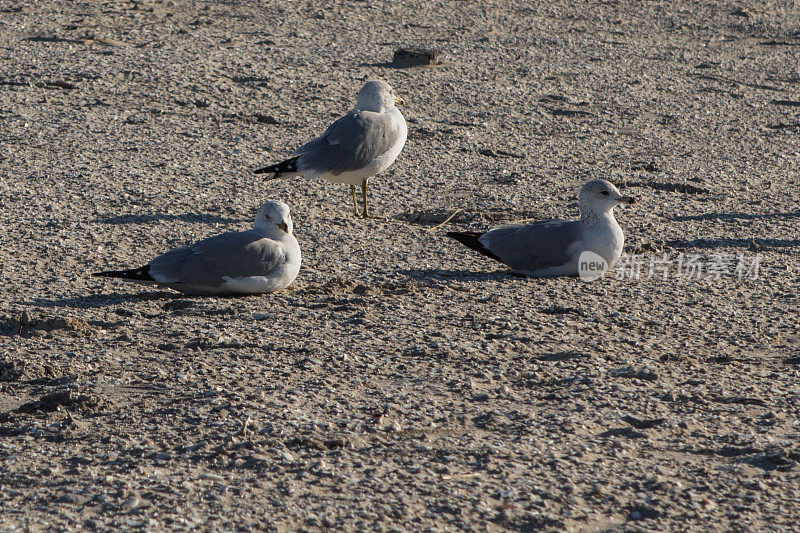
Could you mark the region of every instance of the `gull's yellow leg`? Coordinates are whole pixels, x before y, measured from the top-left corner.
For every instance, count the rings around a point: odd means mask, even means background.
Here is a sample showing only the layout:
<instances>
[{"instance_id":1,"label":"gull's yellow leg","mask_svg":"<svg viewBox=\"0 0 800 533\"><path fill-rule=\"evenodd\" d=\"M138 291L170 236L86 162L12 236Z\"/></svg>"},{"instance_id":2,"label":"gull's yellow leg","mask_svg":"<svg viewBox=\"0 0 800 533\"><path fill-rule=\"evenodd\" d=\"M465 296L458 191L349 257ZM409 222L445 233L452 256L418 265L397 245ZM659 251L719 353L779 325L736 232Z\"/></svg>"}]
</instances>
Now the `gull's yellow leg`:
<instances>
[{"instance_id":1,"label":"gull's yellow leg","mask_svg":"<svg viewBox=\"0 0 800 533\"><path fill-rule=\"evenodd\" d=\"M353 200L354 210L354 215L357 219L360 216L358 210L357 202L356 189L355 185L350 185Z\"/></svg>"},{"instance_id":2,"label":"gull's yellow leg","mask_svg":"<svg viewBox=\"0 0 800 533\"><path fill-rule=\"evenodd\" d=\"M366 219L370 217L367 206L367 180L362 181L362 196L363 208L362 217Z\"/></svg>"}]
</instances>

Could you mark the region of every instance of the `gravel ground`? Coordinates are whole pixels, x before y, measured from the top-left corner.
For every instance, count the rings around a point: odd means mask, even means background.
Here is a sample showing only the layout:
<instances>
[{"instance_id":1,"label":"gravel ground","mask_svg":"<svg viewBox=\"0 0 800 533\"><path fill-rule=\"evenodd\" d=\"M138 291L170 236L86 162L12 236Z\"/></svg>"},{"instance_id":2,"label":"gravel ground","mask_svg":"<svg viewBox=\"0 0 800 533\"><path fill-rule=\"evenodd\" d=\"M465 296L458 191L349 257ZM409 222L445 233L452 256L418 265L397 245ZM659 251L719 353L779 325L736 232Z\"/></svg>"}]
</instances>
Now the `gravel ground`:
<instances>
[{"instance_id":1,"label":"gravel ground","mask_svg":"<svg viewBox=\"0 0 800 533\"><path fill-rule=\"evenodd\" d=\"M799 319L800 8L788 2L408 2L0 1L0 531L104 529L168 530L513 530L625 531L795 530L800 519L800 332ZM199 298L87 276L97 270L137 266L166 249L219 232L249 227L257 206L269 197L290 203L305 263L292 289L264 297ZM628 261L601 281L522 279L443 236L446 230L481 229L513 220L576 216L579 184L602 176L640 200L617 214L627 236ZM316 180L260 181L250 170L279 160L351 107L358 87L372 77L388 80L405 100L410 140L392 168L372 182L370 200L378 219L353 219L348 187ZM439 51L439 65L394 68L394 50L412 45ZM667 260L675 269L649 276L653 258Z\"/></svg>"}]
</instances>

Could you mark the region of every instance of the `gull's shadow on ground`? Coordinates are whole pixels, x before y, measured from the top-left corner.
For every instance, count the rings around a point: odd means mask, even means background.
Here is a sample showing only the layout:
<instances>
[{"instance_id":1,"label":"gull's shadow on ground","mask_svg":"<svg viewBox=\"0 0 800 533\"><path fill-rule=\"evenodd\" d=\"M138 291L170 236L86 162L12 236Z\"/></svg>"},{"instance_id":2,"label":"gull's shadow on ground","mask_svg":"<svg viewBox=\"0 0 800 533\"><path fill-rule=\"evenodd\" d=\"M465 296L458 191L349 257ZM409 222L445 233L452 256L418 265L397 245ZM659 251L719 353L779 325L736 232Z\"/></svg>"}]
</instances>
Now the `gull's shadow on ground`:
<instances>
[{"instance_id":1,"label":"gull's shadow on ground","mask_svg":"<svg viewBox=\"0 0 800 533\"><path fill-rule=\"evenodd\" d=\"M665 246L678 249L691 248L709 249L718 248L774 248L795 247L800 246L800 239L782 239L754 238L744 239L721 238L717 239L672 240L663 242Z\"/></svg>"},{"instance_id":2,"label":"gull's shadow on ground","mask_svg":"<svg viewBox=\"0 0 800 533\"><path fill-rule=\"evenodd\" d=\"M109 293L51 300L52 299L36 298L31 302L22 302L23 304L54 308L99 308L124 303L132 303L152 301L164 301L167 305L172 301L198 299L220 299L225 300L255 298L265 296L261 294L188 294L159 290L155 290L151 292L131 293Z\"/></svg>"},{"instance_id":3,"label":"gull's shadow on ground","mask_svg":"<svg viewBox=\"0 0 800 533\"><path fill-rule=\"evenodd\" d=\"M164 291L153 291L155 292L131 293L118 293L96 294L78 297L57 299L53 300L41 298L34 298L32 302L23 302L27 305L34 305L42 307L55 308L76 308L80 309L99 308L122 303L131 303L151 301L167 301L187 297L182 294Z\"/></svg>"},{"instance_id":4,"label":"gull's shadow on ground","mask_svg":"<svg viewBox=\"0 0 800 533\"><path fill-rule=\"evenodd\" d=\"M399 270L398 273L414 279L427 279L464 281L517 280L521 278L528 278L526 276L509 271L504 271L486 272L463 270L429 269L408 269L406 270Z\"/></svg>"},{"instance_id":5,"label":"gull's shadow on ground","mask_svg":"<svg viewBox=\"0 0 800 533\"><path fill-rule=\"evenodd\" d=\"M243 220L202 213L186 213L182 214L129 214L121 215L105 218L96 218L95 222L107 224L142 224L153 223L159 221L175 221L175 220L192 223L241 223Z\"/></svg>"},{"instance_id":6,"label":"gull's shadow on ground","mask_svg":"<svg viewBox=\"0 0 800 533\"><path fill-rule=\"evenodd\" d=\"M747 213L710 213L698 215L692 215L668 217L668 220L675 221L686 221L719 220L751 220L777 218L800 218L800 211L795 212L785 212L757 214Z\"/></svg>"}]
</instances>

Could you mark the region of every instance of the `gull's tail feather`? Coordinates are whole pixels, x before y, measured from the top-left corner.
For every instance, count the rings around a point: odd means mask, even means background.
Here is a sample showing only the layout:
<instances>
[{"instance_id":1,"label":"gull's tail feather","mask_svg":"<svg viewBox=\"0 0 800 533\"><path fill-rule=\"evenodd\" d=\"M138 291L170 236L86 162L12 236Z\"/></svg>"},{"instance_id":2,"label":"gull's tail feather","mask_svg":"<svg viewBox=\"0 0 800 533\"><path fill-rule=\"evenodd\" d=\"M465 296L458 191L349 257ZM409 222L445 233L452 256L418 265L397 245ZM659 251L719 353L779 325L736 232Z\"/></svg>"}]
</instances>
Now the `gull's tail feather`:
<instances>
[{"instance_id":1,"label":"gull's tail feather","mask_svg":"<svg viewBox=\"0 0 800 533\"><path fill-rule=\"evenodd\" d=\"M92 275L96 277L106 277L119 278L128 280L145 281L150 281L154 282L156 281L150 274L150 265L146 265L142 267L133 269L116 271L108 271L93 273Z\"/></svg>"},{"instance_id":2,"label":"gull's tail feather","mask_svg":"<svg viewBox=\"0 0 800 533\"><path fill-rule=\"evenodd\" d=\"M500 261L500 258L484 246L479 240L483 233L475 232L446 232L447 236L480 253L495 260Z\"/></svg>"},{"instance_id":3,"label":"gull's tail feather","mask_svg":"<svg viewBox=\"0 0 800 533\"><path fill-rule=\"evenodd\" d=\"M299 155L276 164L264 167L254 170L254 173L259 174L271 173L273 176L266 179L273 179L289 177L297 175Z\"/></svg>"}]
</instances>

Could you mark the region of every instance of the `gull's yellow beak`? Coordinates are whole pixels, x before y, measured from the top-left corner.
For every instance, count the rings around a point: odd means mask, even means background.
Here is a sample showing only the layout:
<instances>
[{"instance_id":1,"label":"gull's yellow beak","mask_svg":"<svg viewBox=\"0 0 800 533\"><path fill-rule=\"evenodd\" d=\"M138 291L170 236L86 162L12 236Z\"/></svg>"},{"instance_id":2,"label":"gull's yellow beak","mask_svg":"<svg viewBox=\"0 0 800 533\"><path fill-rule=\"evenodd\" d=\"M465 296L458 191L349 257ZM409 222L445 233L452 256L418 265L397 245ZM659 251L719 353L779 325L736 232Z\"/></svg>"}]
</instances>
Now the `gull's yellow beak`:
<instances>
[{"instance_id":1,"label":"gull's yellow beak","mask_svg":"<svg viewBox=\"0 0 800 533\"><path fill-rule=\"evenodd\" d=\"M401 97L395 96L394 102L396 106L405 106L405 102Z\"/></svg>"}]
</instances>

